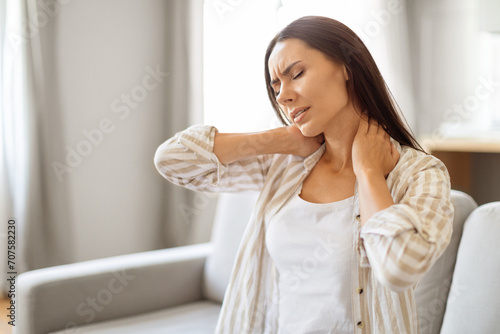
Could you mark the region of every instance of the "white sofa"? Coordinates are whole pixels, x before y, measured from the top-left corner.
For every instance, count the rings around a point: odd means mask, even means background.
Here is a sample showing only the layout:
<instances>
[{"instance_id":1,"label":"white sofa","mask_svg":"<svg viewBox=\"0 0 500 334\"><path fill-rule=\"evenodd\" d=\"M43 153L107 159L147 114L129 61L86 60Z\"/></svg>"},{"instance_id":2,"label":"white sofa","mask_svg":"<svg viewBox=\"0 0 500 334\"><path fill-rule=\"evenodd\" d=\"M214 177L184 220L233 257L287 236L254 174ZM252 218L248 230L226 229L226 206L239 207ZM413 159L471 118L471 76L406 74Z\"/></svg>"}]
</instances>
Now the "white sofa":
<instances>
[{"instance_id":1,"label":"white sofa","mask_svg":"<svg viewBox=\"0 0 500 334\"><path fill-rule=\"evenodd\" d=\"M252 192L234 194L220 194L211 242L207 243L108 258L35 270L21 274L18 278L18 312L14 334L79 333L107 334L112 333L213 333L236 251L257 194ZM454 231L451 243L444 254L421 281L416 290L422 333L492 333L500 331L500 251L496 249L500 242L500 202L491 203L478 208L472 198L458 191L452 191L452 199L455 209Z\"/></svg>"}]
</instances>

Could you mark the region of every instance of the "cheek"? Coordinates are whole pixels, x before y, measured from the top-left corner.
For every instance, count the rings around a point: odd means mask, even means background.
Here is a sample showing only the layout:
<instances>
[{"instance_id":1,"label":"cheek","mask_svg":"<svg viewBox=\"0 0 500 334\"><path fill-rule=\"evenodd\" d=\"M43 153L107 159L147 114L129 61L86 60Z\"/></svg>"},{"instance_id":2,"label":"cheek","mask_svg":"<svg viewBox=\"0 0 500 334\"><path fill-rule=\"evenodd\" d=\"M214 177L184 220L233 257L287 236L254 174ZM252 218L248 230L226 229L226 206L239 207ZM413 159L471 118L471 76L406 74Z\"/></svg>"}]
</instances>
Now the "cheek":
<instances>
[{"instance_id":1,"label":"cheek","mask_svg":"<svg viewBox=\"0 0 500 334\"><path fill-rule=\"evenodd\" d=\"M346 83L343 78L338 76L338 73L334 73L329 75L314 73L315 74L307 77L295 86L295 92L303 98L305 98L305 102L309 102L323 108L328 108L339 109L347 105L349 101Z\"/></svg>"},{"instance_id":2,"label":"cheek","mask_svg":"<svg viewBox=\"0 0 500 334\"><path fill-rule=\"evenodd\" d=\"M347 104L349 100L349 96L348 94L346 82L342 80L338 80L340 81L331 81L327 88L329 91L330 100L331 100L338 106L343 106Z\"/></svg>"},{"instance_id":3,"label":"cheek","mask_svg":"<svg viewBox=\"0 0 500 334\"><path fill-rule=\"evenodd\" d=\"M335 102L335 104L345 104L348 100L348 96L346 82L341 78L337 75L332 75L330 76L324 76L320 79L309 85L309 92L317 97L321 97L329 101L329 103Z\"/></svg>"}]
</instances>

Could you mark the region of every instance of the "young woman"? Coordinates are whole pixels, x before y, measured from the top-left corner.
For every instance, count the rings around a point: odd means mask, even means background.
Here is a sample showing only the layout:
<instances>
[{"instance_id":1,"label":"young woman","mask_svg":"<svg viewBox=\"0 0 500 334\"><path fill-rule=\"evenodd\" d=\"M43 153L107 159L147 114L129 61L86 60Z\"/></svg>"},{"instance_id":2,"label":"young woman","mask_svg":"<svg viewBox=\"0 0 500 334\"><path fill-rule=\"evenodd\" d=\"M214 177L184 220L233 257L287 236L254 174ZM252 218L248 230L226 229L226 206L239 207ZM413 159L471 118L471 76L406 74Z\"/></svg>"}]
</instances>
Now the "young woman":
<instances>
[{"instance_id":1,"label":"young woman","mask_svg":"<svg viewBox=\"0 0 500 334\"><path fill-rule=\"evenodd\" d=\"M240 134L219 133L214 126L193 126L177 134L159 147L155 157L156 168L167 180L190 189L202 191L261 191L254 213L244 234L225 296L217 327L217 333L420 333L414 290L417 283L447 247L452 233L453 208L450 202L450 182L446 168L439 160L423 151L402 121L387 87L371 55L359 37L342 23L325 17L302 17L284 28L271 42L265 55L265 77L270 100L285 126L264 132Z\"/></svg>"}]
</instances>

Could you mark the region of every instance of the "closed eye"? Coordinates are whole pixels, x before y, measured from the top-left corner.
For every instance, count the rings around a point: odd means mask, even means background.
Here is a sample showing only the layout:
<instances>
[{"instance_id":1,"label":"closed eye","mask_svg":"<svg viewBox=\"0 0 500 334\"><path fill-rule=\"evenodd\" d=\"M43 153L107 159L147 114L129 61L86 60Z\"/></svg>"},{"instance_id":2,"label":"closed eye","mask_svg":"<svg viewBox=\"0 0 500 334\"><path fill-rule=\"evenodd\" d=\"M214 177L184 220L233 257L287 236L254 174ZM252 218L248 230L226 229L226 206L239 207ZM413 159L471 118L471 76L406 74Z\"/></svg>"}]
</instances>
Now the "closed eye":
<instances>
[{"instance_id":1,"label":"closed eye","mask_svg":"<svg viewBox=\"0 0 500 334\"><path fill-rule=\"evenodd\" d=\"M303 71L300 71L298 74L293 77L293 79L296 79L300 77L303 73Z\"/></svg>"},{"instance_id":2,"label":"closed eye","mask_svg":"<svg viewBox=\"0 0 500 334\"><path fill-rule=\"evenodd\" d=\"M303 71L300 71L299 73L292 77L293 80L294 78L294 80L300 77L303 73ZM275 98L276 97L280 94L280 91L276 91L274 94Z\"/></svg>"}]
</instances>

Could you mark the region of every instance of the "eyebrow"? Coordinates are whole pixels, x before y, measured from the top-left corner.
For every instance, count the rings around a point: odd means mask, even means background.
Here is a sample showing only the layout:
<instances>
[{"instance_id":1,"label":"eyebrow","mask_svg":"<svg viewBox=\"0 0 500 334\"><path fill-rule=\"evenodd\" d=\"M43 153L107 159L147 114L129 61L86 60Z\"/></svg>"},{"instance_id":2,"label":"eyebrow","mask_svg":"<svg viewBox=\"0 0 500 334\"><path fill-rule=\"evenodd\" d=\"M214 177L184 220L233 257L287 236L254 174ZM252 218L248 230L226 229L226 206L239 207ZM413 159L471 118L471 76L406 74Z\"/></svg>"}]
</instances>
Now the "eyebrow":
<instances>
[{"instance_id":1,"label":"eyebrow","mask_svg":"<svg viewBox=\"0 0 500 334\"><path fill-rule=\"evenodd\" d=\"M286 76L290 72L293 67L293 66L302 61L303 60L298 60L288 65L285 69L282 74L282 76ZM273 79L271 82L271 86L275 84L280 81L277 79Z\"/></svg>"}]
</instances>

